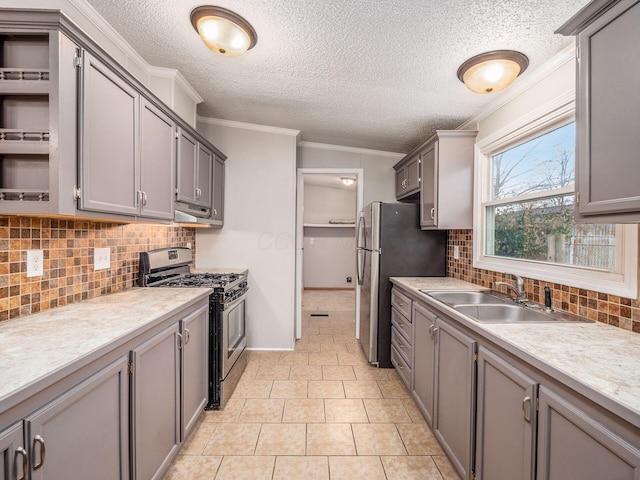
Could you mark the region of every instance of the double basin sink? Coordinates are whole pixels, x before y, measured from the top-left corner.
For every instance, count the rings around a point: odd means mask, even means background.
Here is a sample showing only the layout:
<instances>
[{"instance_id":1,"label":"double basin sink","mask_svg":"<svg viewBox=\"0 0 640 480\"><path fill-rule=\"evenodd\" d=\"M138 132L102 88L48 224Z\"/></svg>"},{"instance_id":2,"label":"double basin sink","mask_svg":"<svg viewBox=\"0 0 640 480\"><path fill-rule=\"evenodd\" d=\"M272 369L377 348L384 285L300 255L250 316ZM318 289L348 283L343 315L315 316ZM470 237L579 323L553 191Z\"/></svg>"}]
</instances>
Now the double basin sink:
<instances>
[{"instance_id":1,"label":"double basin sink","mask_svg":"<svg viewBox=\"0 0 640 480\"><path fill-rule=\"evenodd\" d=\"M425 294L451 307L460 313L478 322L485 323L538 323L561 322L586 322L591 323L593 321L564 312L552 311L544 311L540 305L532 303L518 303L508 296L495 291L440 291L420 290Z\"/></svg>"}]
</instances>

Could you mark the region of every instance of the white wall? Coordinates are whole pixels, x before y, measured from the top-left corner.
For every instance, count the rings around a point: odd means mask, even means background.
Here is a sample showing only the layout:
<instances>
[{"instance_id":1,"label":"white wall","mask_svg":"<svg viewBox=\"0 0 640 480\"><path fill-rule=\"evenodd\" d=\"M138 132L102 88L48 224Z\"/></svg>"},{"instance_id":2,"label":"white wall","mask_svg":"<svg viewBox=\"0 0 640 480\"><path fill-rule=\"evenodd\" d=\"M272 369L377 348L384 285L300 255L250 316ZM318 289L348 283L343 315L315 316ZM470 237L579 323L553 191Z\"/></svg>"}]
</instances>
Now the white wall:
<instances>
[{"instance_id":1,"label":"white wall","mask_svg":"<svg viewBox=\"0 0 640 480\"><path fill-rule=\"evenodd\" d=\"M292 349L294 344L294 296L296 153L297 131L280 129L252 130L233 122L216 122L198 118L198 130L228 157L226 164L225 205L225 224L221 230L200 229L196 233L196 264L198 268L226 267L237 268L241 267L250 269L247 319L248 347L262 349Z\"/></svg>"},{"instance_id":2,"label":"white wall","mask_svg":"<svg viewBox=\"0 0 640 480\"><path fill-rule=\"evenodd\" d=\"M303 276L303 288L354 288L355 266L355 228L351 226L334 228L304 227ZM331 219L348 219L356 221L356 191L305 184L304 189L304 224L326 224ZM347 283L347 277L351 277L352 283Z\"/></svg>"},{"instance_id":3,"label":"white wall","mask_svg":"<svg viewBox=\"0 0 640 480\"><path fill-rule=\"evenodd\" d=\"M364 172L363 193L365 206L373 201L395 202L395 179L393 167L404 155L399 153L370 151L345 147L314 144L302 141L298 149L298 168L362 168Z\"/></svg>"}]
</instances>

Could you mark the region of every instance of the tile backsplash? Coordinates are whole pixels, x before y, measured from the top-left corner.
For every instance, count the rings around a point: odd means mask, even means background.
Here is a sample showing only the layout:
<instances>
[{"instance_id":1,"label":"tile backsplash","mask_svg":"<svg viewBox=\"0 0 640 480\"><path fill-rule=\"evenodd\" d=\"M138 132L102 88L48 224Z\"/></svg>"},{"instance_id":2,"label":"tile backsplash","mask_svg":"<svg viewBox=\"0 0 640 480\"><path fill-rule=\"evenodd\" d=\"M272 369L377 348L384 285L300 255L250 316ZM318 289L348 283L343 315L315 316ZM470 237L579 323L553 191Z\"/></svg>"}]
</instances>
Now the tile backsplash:
<instances>
[{"instance_id":1,"label":"tile backsplash","mask_svg":"<svg viewBox=\"0 0 640 480\"><path fill-rule=\"evenodd\" d=\"M608 294L545 281L525 278L525 287L529 300L540 303L544 303L544 287L549 286L552 292L552 305L554 309L562 310L634 332L640 333L640 301ZM472 264L473 254L473 230L452 230L448 232L447 251L447 271L449 276L486 287L491 287L495 281L511 281L510 277L498 272L474 268ZM454 245L459 247L459 258L455 260L453 255Z\"/></svg>"},{"instance_id":2,"label":"tile backsplash","mask_svg":"<svg viewBox=\"0 0 640 480\"><path fill-rule=\"evenodd\" d=\"M185 246L189 243L195 249L195 229L172 225L126 224L105 223L78 219L70 220L53 218L2 216L0 220L0 321L45 310L110 293L134 286L137 280L139 259L139 252L169 246ZM26 277L26 251L30 249L43 250L43 276ZM93 248L110 248L111 254L111 268L94 272Z\"/></svg>"}]
</instances>

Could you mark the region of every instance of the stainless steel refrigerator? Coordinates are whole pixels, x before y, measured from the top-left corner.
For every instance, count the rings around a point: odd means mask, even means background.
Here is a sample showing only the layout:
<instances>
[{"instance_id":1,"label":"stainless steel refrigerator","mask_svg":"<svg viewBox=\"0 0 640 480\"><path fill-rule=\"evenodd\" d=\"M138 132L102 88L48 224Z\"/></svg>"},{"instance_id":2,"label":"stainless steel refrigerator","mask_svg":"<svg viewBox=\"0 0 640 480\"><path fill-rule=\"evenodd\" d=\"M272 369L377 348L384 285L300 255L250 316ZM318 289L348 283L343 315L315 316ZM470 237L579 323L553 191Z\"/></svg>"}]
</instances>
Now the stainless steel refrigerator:
<instances>
[{"instance_id":1,"label":"stainless steel refrigerator","mask_svg":"<svg viewBox=\"0 0 640 480\"><path fill-rule=\"evenodd\" d=\"M419 213L419 205L411 204L372 202L359 213L356 236L357 242L356 249L358 282L361 286L360 305L360 343L369 362L380 367L388 368L392 367L390 356L391 336L391 286L390 277L445 276L446 270L446 231L424 231L420 229Z\"/></svg>"}]
</instances>

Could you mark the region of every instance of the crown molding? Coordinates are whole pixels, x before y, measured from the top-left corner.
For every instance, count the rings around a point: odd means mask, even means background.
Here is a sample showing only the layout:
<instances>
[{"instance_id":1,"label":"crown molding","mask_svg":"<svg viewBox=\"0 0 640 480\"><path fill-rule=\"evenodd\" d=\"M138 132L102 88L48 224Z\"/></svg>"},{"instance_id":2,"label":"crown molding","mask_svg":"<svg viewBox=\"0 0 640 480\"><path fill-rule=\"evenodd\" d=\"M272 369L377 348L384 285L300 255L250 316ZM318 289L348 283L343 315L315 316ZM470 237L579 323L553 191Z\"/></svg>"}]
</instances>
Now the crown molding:
<instances>
[{"instance_id":1,"label":"crown molding","mask_svg":"<svg viewBox=\"0 0 640 480\"><path fill-rule=\"evenodd\" d=\"M292 129L255 124L229 120L206 117L198 115L196 119L200 122L213 125L229 127L263 132L294 136L300 135L301 131Z\"/></svg>"},{"instance_id":2,"label":"crown molding","mask_svg":"<svg viewBox=\"0 0 640 480\"><path fill-rule=\"evenodd\" d=\"M202 103L204 100L193 88L178 70L152 66L104 19L96 9L85 0L67 0L75 8L98 30L112 42L116 48L120 49L126 56L128 62L134 63L137 67L148 75L164 77L169 78L184 90L195 103Z\"/></svg>"},{"instance_id":3,"label":"crown molding","mask_svg":"<svg viewBox=\"0 0 640 480\"><path fill-rule=\"evenodd\" d=\"M177 84L181 89L187 93L192 100L198 104L203 102L204 100L192 86L188 82L184 77L179 70L168 68L152 66L148 66L148 73L151 75L163 78L168 78L173 83Z\"/></svg>"},{"instance_id":4,"label":"crown molding","mask_svg":"<svg viewBox=\"0 0 640 480\"><path fill-rule=\"evenodd\" d=\"M537 69L532 71L525 77L521 78L500 95L496 100L490 103L484 110L474 117L466 121L456 129L459 130L476 129L478 123L485 119L505 105L514 99L575 58L575 44L572 44L565 48Z\"/></svg>"},{"instance_id":5,"label":"crown molding","mask_svg":"<svg viewBox=\"0 0 640 480\"><path fill-rule=\"evenodd\" d=\"M405 157L404 153L391 152L376 150L354 147L343 146L303 141L298 142L298 147L346 152L375 156L382 156L399 159Z\"/></svg>"}]
</instances>

